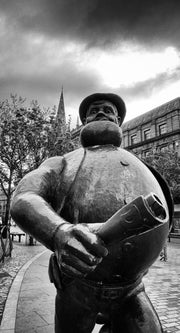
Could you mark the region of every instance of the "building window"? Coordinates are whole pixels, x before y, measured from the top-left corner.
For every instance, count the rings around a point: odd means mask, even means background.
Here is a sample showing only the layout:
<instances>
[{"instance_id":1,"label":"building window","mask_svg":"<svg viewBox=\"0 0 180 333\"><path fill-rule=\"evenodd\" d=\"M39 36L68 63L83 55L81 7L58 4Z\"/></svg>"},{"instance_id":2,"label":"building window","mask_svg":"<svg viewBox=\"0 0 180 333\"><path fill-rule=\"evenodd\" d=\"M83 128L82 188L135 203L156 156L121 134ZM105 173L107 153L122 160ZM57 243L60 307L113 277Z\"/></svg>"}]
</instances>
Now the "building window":
<instances>
[{"instance_id":1,"label":"building window","mask_svg":"<svg viewBox=\"0 0 180 333\"><path fill-rule=\"evenodd\" d=\"M144 129L144 140L146 140L150 139L151 135L151 133L150 129L146 129L145 131Z\"/></svg>"},{"instance_id":2,"label":"building window","mask_svg":"<svg viewBox=\"0 0 180 333\"><path fill-rule=\"evenodd\" d=\"M159 127L159 135L165 134L167 130L167 126L166 123L162 123L164 124L160 124Z\"/></svg>"},{"instance_id":3,"label":"building window","mask_svg":"<svg viewBox=\"0 0 180 333\"><path fill-rule=\"evenodd\" d=\"M136 142L137 144L137 135L135 134L136 135L132 135L131 138L131 145L135 144Z\"/></svg>"}]
</instances>

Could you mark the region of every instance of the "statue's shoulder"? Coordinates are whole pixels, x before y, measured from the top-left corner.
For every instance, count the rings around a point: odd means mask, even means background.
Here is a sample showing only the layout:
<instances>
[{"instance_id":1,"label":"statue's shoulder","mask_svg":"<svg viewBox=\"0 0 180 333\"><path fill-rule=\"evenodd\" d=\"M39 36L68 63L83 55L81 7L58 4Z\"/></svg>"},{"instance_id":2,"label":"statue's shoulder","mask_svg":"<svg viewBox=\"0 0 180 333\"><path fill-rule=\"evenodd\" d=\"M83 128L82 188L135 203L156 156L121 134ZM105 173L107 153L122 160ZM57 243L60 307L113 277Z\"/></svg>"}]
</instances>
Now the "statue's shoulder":
<instances>
[{"instance_id":1,"label":"statue's shoulder","mask_svg":"<svg viewBox=\"0 0 180 333\"><path fill-rule=\"evenodd\" d=\"M82 159L85 153L85 152L84 148L79 148L77 149L76 149L73 151L64 155L65 162L69 164L72 164L76 163L78 164Z\"/></svg>"},{"instance_id":2,"label":"statue's shoulder","mask_svg":"<svg viewBox=\"0 0 180 333\"><path fill-rule=\"evenodd\" d=\"M45 169L49 171L53 170L54 171L60 171L64 168L65 164L65 160L64 156L56 156L49 158L42 163L39 167L38 170Z\"/></svg>"},{"instance_id":3,"label":"statue's shoulder","mask_svg":"<svg viewBox=\"0 0 180 333\"><path fill-rule=\"evenodd\" d=\"M120 147L118 147L118 149L119 155L131 160L138 160L140 161L139 157L134 154L133 153L129 151L124 148Z\"/></svg>"},{"instance_id":4,"label":"statue's shoulder","mask_svg":"<svg viewBox=\"0 0 180 333\"><path fill-rule=\"evenodd\" d=\"M80 147L80 148L74 150L64 155L65 160L66 159L70 159L76 156L83 156L84 154L84 150L85 152L84 148Z\"/></svg>"},{"instance_id":5,"label":"statue's shoulder","mask_svg":"<svg viewBox=\"0 0 180 333\"><path fill-rule=\"evenodd\" d=\"M49 158L42 163L39 168L44 168L48 170L52 170L54 171L61 172L67 164L72 163L76 161L81 160L84 154L84 150L83 148L79 148L62 156L56 156Z\"/></svg>"}]
</instances>

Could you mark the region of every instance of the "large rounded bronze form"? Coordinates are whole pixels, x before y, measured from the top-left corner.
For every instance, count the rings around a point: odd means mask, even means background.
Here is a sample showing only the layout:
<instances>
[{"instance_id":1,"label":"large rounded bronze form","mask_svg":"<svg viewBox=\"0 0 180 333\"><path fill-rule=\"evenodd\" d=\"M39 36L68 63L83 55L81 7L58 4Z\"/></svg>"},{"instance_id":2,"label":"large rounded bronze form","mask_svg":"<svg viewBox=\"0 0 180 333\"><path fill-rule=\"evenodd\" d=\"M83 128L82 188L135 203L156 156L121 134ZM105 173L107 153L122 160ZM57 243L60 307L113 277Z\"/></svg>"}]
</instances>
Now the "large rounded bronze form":
<instances>
[{"instance_id":1,"label":"large rounded bronze form","mask_svg":"<svg viewBox=\"0 0 180 333\"><path fill-rule=\"evenodd\" d=\"M75 171L76 161L81 161L75 178L67 196L65 202L62 212L62 217L73 223L86 221L88 223L105 222L119 209L141 195L145 196L152 192L156 194L163 204L168 216L168 209L165 197L161 188L157 180L149 169L136 157L127 151L118 147L111 145L104 145L80 149L66 155L67 166L64 172L64 180L69 180ZM109 254L88 278L99 281L110 282L121 279L124 282L134 279L147 270L157 258L167 238L169 229L169 221L161 225L156 227L137 236L133 236L126 240L109 244Z\"/></svg>"}]
</instances>

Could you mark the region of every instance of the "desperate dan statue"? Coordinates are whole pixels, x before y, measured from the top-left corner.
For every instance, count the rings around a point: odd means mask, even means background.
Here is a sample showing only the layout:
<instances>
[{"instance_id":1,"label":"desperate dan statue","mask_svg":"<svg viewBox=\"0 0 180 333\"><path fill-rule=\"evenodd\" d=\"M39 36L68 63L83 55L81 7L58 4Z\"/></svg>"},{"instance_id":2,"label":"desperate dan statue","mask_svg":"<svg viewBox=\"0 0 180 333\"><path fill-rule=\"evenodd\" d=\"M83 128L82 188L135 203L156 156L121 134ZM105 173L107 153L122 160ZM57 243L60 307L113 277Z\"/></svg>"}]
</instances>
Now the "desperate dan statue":
<instances>
[{"instance_id":1,"label":"desperate dan statue","mask_svg":"<svg viewBox=\"0 0 180 333\"><path fill-rule=\"evenodd\" d=\"M84 126L80 136L82 147L66 155L49 158L38 169L31 172L22 179L17 188L12 202L11 213L14 220L23 230L33 236L53 252L50 259L49 272L51 282L55 284L57 291L55 317L55 333L91 333L96 323L101 323L100 332L125 333L162 333L162 327L157 314L146 293L142 282L142 278L159 255L167 237L172 216L173 206L170 193L167 184L156 171L129 152L120 147L122 138L121 125L124 119L126 111L125 104L119 96L114 94L96 93L85 98L82 102L79 109L81 120Z\"/></svg>"}]
</instances>

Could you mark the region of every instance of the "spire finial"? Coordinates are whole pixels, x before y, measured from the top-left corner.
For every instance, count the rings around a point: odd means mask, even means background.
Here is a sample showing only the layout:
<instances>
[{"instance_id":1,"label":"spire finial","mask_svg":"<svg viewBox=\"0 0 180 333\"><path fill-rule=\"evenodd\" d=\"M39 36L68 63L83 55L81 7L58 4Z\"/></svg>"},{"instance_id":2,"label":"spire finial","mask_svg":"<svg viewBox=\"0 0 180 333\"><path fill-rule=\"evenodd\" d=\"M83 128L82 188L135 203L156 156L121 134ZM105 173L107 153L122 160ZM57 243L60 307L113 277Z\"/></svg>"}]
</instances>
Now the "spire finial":
<instances>
[{"instance_id":1,"label":"spire finial","mask_svg":"<svg viewBox=\"0 0 180 333\"><path fill-rule=\"evenodd\" d=\"M66 127L66 118L65 114L64 97L63 86L62 84L60 98L57 112L55 121L57 130L57 136L63 135L65 133Z\"/></svg>"}]
</instances>

